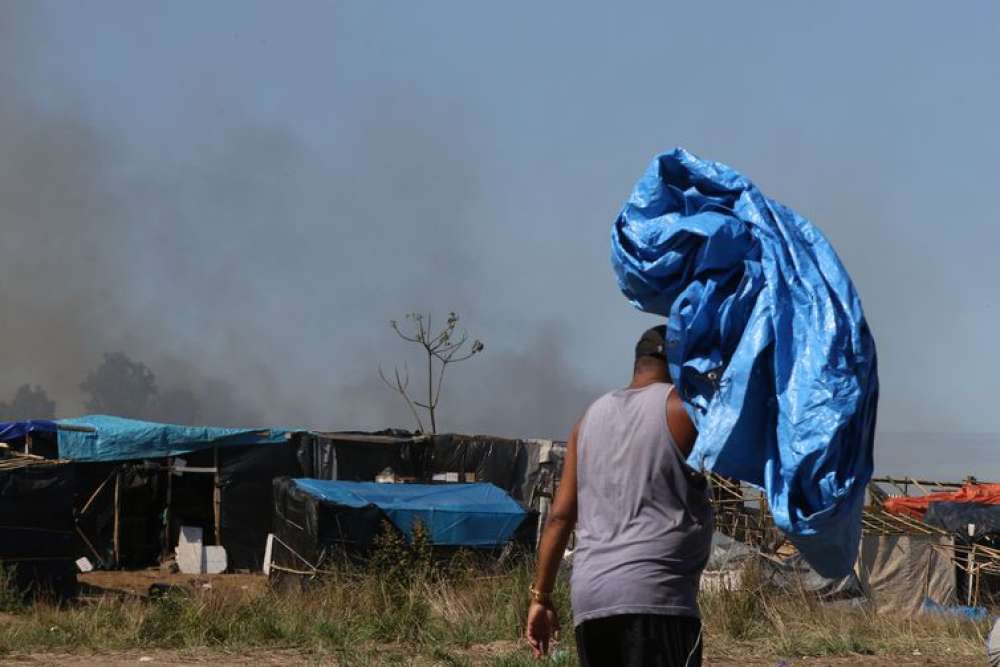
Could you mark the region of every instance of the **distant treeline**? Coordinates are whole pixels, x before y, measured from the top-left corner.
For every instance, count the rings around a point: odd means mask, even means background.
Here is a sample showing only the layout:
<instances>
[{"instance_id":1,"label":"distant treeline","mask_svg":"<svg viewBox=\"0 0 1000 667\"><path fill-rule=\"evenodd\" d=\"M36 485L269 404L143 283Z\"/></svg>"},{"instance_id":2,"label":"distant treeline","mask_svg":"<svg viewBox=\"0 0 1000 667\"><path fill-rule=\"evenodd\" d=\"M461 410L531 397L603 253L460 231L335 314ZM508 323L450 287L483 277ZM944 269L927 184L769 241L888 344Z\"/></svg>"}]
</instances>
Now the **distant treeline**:
<instances>
[{"instance_id":1,"label":"distant treeline","mask_svg":"<svg viewBox=\"0 0 1000 667\"><path fill-rule=\"evenodd\" d=\"M133 360L124 353L117 352L104 355L102 362L83 379L79 386L86 399L84 404L87 412L179 423L196 423L202 416L199 412L199 401L193 392L184 388L173 388L163 391L158 388L154 372L142 362ZM44 388L38 385L23 384L18 387L9 401L0 401L0 420L51 419L57 416L57 402L50 398Z\"/></svg>"}]
</instances>

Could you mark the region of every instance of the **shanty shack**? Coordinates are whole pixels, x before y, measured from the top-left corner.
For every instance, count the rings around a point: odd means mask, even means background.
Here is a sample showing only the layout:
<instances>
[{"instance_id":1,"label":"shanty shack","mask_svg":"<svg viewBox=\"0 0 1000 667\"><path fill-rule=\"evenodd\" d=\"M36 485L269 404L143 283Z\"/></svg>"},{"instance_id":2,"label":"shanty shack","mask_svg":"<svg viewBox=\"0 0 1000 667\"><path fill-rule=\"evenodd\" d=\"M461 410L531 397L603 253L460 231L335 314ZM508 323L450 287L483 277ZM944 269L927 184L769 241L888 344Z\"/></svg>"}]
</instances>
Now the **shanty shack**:
<instances>
[{"instance_id":1,"label":"shanty shack","mask_svg":"<svg viewBox=\"0 0 1000 667\"><path fill-rule=\"evenodd\" d=\"M425 435L399 431L383 431L376 433L348 432L300 432L292 434L304 477L326 480L371 482L385 473L387 481L408 482L488 482L505 491L529 512L520 530L534 535L531 540L533 544L548 512L561 473L566 443L540 439L512 439L481 435L443 434Z\"/></svg>"},{"instance_id":2,"label":"shanty shack","mask_svg":"<svg viewBox=\"0 0 1000 667\"><path fill-rule=\"evenodd\" d=\"M287 431L278 429L241 429L171 425L100 415L58 421L58 449L61 457L73 461L77 470L76 505L80 530L91 555L103 566L147 566L174 549L182 525L202 528L206 543L225 546L229 569L260 569L264 542L270 526L272 478L298 473L298 463Z\"/></svg>"},{"instance_id":3,"label":"shanty shack","mask_svg":"<svg viewBox=\"0 0 1000 667\"><path fill-rule=\"evenodd\" d=\"M762 493L754 487L711 475L717 530L751 547L783 578L804 573L809 582L804 589L818 592L823 599L850 599L863 602L881 612L909 615L936 609L961 607L967 611L983 604L996 604L1000 596L1000 485L980 483L971 479L960 483L887 477L874 478L869 485L867 502L862 516L863 533L854 570L849 576L838 580L825 580L808 571L808 567L775 528ZM715 578L734 579L731 571ZM742 560L727 568L739 568Z\"/></svg>"},{"instance_id":4,"label":"shanty shack","mask_svg":"<svg viewBox=\"0 0 1000 667\"><path fill-rule=\"evenodd\" d=\"M519 542L533 546L556 487L565 448L562 443L544 440L522 440L453 434L425 435L396 430L376 432L314 432L279 429L241 429L172 425L100 415L53 421L31 421L0 424L0 432L12 451L71 462L71 502L77 555L85 555L98 567L147 567L172 554L183 526L200 529L204 544L224 546L229 569L261 569L266 537L272 525L274 479L282 477L354 482L386 481L404 483L487 482L501 489L526 511L515 536Z\"/></svg>"},{"instance_id":5,"label":"shanty shack","mask_svg":"<svg viewBox=\"0 0 1000 667\"><path fill-rule=\"evenodd\" d=\"M413 542L418 523L423 526L428 545L438 552L461 548L495 552L511 542L526 515L525 509L506 492L492 484L481 482L462 484L404 484L280 478L274 481L274 523L268 570L278 578L290 575L311 577L342 556L365 555L387 524L408 542Z\"/></svg>"},{"instance_id":6,"label":"shanty shack","mask_svg":"<svg viewBox=\"0 0 1000 667\"><path fill-rule=\"evenodd\" d=\"M874 479L871 486L872 508L865 516L866 529L910 535L934 543L936 556L941 556L954 576L948 579L958 601L966 605L1000 602L1000 484L980 482L974 478L953 482L885 477Z\"/></svg>"}]
</instances>

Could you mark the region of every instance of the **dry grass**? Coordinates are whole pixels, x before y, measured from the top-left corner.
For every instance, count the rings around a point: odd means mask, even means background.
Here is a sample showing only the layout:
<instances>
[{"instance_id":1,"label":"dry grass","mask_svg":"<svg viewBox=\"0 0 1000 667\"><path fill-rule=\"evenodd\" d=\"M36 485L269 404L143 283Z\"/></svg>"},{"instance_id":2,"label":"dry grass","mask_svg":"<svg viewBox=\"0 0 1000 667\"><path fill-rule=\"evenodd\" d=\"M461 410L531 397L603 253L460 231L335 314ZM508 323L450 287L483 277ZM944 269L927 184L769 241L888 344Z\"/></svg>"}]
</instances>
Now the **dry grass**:
<instances>
[{"instance_id":1,"label":"dry grass","mask_svg":"<svg viewBox=\"0 0 1000 667\"><path fill-rule=\"evenodd\" d=\"M105 598L93 603L68 605L40 602L0 614L0 656L53 651L96 653L140 648L185 650L206 647L222 650L292 649L339 664L534 665L517 641L523 626L532 564L524 561L498 571L462 559L446 569L412 557L405 567L387 567L383 561L377 570L338 569L323 582L303 592L193 590L156 600ZM749 586L750 590L703 595L707 654L713 658L743 660L799 656L896 655L954 659L956 665L983 656L986 626L966 621L928 617L908 619L829 607L804 594L777 594L762 586ZM563 577L556 592L566 631L562 658L549 664L574 665L567 583Z\"/></svg>"},{"instance_id":2,"label":"dry grass","mask_svg":"<svg viewBox=\"0 0 1000 667\"><path fill-rule=\"evenodd\" d=\"M700 602L705 620L709 653L720 658L760 658L802 656L848 656L852 655L919 656L947 659L970 658L984 659L988 625L953 616L879 614L870 608L850 606L845 602L827 603L804 591L776 591L763 584L751 569L743 578L743 590L702 594Z\"/></svg>"}]
</instances>

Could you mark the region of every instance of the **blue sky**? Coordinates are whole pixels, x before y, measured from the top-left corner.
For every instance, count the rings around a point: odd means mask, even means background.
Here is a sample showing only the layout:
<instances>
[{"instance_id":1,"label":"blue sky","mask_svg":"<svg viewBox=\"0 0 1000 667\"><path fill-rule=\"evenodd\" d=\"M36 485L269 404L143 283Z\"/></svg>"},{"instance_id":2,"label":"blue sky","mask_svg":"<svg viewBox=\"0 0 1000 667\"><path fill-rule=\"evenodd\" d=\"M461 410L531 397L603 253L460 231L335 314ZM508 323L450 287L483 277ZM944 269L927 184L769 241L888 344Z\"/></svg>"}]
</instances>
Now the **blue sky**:
<instances>
[{"instance_id":1,"label":"blue sky","mask_svg":"<svg viewBox=\"0 0 1000 667\"><path fill-rule=\"evenodd\" d=\"M13 353L0 378L0 394L27 380L45 385L67 413L80 410L77 382L105 351L122 350L154 367L163 384L224 386L249 414L271 423L368 428L407 423L403 408L374 378L374 365L408 358L384 323L411 309L457 310L488 350L453 375L445 397L446 426L560 437L594 394L626 380L631 342L652 319L633 311L619 294L608 262L609 224L651 156L676 144L744 171L767 193L806 215L828 235L854 278L879 345L882 386L878 468L896 472L946 471L1000 477L997 353L995 158L1000 152L1000 6L995 3L865 2L675 3L145 2L5 3L0 10L0 84L0 225L17 258L0 269L13 313L0 330Z\"/></svg>"}]
</instances>

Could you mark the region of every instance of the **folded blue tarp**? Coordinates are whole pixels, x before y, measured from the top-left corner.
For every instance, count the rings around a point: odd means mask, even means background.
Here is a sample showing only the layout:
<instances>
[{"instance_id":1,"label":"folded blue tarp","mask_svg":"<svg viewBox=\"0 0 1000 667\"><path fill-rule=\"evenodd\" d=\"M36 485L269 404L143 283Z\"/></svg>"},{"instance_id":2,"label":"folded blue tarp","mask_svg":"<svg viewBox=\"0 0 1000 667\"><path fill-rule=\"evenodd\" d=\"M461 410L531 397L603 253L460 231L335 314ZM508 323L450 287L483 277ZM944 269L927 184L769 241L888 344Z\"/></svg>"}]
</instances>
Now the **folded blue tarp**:
<instances>
[{"instance_id":1,"label":"folded blue tarp","mask_svg":"<svg viewBox=\"0 0 1000 667\"><path fill-rule=\"evenodd\" d=\"M58 420L57 425L75 427L74 429L58 429L59 458L81 461L118 461L175 456L216 446L265 445L287 442L288 431L269 429L248 429L170 425L103 415L92 415L77 418Z\"/></svg>"},{"instance_id":2,"label":"folded blue tarp","mask_svg":"<svg viewBox=\"0 0 1000 667\"><path fill-rule=\"evenodd\" d=\"M416 520L421 521L428 530L432 544L444 546L493 547L504 545L512 536L525 517L525 510L503 490L489 483L437 484L383 484L371 482L330 481L310 479L294 479L294 483L304 491L322 500L353 508L359 508L373 505L382 510L391 522L405 535L407 540L412 540L412 528Z\"/></svg>"},{"instance_id":3,"label":"folded blue tarp","mask_svg":"<svg viewBox=\"0 0 1000 667\"><path fill-rule=\"evenodd\" d=\"M23 421L0 422L0 442L11 442L17 440L23 439L27 434L35 432L55 432L57 427L54 422L46 420L27 420Z\"/></svg>"},{"instance_id":4,"label":"folded blue tarp","mask_svg":"<svg viewBox=\"0 0 1000 667\"><path fill-rule=\"evenodd\" d=\"M700 434L688 462L764 488L777 526L789 536L817 572L828 577L844 577L857 557L861 526L860 517L866 485L871 476L878 387L875 346L854 287L832 247L817 228L790 209L764 196L748 179L726 165L700 159L680 148L656 157L640 180L612 227L612 260L622 292L639 309L667 317L669 369Z\"/></svg>"}]
</instances>

